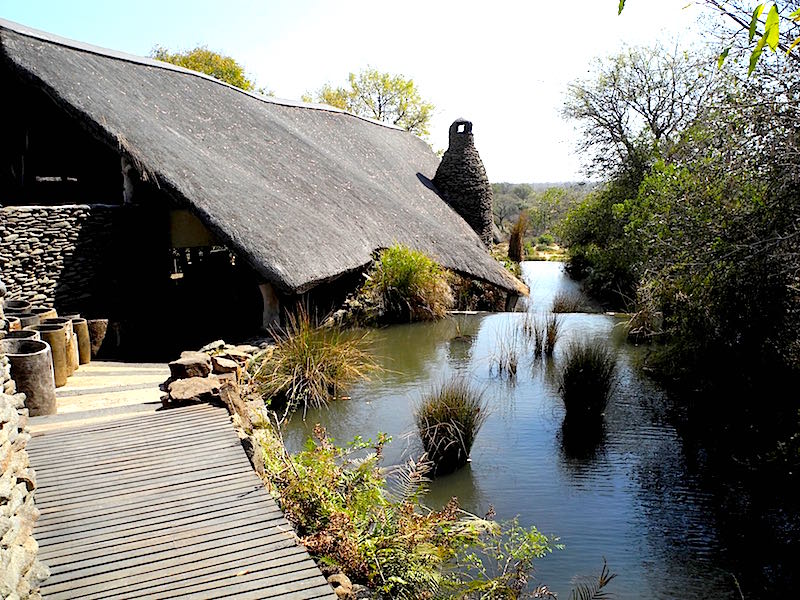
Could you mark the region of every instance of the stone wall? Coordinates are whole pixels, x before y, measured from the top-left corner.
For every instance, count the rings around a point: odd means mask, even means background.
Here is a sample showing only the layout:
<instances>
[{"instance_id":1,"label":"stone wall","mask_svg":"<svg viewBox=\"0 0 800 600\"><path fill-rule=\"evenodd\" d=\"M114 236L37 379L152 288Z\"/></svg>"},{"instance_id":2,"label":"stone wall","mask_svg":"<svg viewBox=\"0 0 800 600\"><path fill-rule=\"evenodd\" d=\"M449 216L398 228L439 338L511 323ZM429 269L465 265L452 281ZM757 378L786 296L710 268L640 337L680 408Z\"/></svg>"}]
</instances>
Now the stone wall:
<instances>
[{"instance_id":1,"label":"stone wall","mask_svg":"<svg viewBox=\"0 0 800 600\"><path fill-rule=\"evenodd\" d=\"M35 304L61 306L81 306L98 293L97 287L104 284L113 242L115 218L123 207L107 206L70 205L66 206L0 207L0 271L7 286L9 297L28 300Z\"/></svg>"},{"instance_id":2,"label":"stone wall","mask_svg":"<svg viewBox=\"0 0 800 600\"><path fill-rule=\"evenodd\" d=\"M30 436L27 430L27 411L24 407L24 394L16 393L16 388L10 376L10 368L7 358L0 353L0 377L2 384L0 395L0 599L28 599L33 600L41 598L38 590L41 583L49 577L49 570L37 559L38 545L32 534L35 523L39 515L34 503L35 474L29 463L28 455L25 449ZM3 283L0 283L0 307L2 302ZM0 308L0 321L2 321L2 308Z\"/></svg>"}]
</instances>

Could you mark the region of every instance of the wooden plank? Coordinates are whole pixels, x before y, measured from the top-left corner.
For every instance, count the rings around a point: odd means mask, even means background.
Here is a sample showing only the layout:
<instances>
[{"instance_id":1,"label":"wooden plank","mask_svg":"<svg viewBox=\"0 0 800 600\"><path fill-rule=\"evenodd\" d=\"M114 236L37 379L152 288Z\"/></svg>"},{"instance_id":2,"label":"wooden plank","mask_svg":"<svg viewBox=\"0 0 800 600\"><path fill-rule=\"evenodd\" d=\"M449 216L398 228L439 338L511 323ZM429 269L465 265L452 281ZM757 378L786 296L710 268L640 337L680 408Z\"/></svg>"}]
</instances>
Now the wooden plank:
<instances>
[{"instance_id":1,"label":"wooden plank","mask_svg":"<svg viewBox=\"0 0 800 600\"><path fill-rule=\"evenodd\" d=\"M41 516L34 533L40 543L40 558L51 567L52 577L41 587L45 600L63 598L282 598L286 600L332 599L336 597L303 547L297 545L293 530L251 467L224 409L205 406L194 406L166 411L128 415L115 420L96 422L86 428L68 423L31 441L31 463L39 472L37 503Z\"/></svg>"}]
</instances>

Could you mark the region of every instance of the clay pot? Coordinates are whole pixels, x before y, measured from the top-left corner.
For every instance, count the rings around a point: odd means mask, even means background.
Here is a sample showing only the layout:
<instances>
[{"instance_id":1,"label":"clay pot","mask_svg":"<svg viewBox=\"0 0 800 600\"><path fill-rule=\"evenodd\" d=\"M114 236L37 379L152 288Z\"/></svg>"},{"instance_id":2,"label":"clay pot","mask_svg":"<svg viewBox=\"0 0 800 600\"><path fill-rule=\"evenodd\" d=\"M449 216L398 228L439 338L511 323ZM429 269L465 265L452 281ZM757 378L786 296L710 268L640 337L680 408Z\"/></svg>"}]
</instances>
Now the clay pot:
<instances>
[{"instance_id":1,"label":"clay pot","mask_svg":"<svg viewBox=\"0 0 800 600\"><path fill-rule=\"evenodd\" d=\"M53 324L64 325L66 330L67 356L67 368L68 376L72 375L79 365L78 342L74 332L71 319L63 317L45 319L42 324Z\"/></svg>"},{"instance_id":2,"label":"clay pot","mask_svg":"<svg viewBox=\"0 0 800 600\"><path fill-rule=\"evenodd\" d=\"M38 315L28 312L23 313L15 313L14 315L19 319L21 328L24 329L29 326L36 325L40 323L40 319Z\"/></svg>"},{"instance_id":3,"label":"clay pot","mask_svg":"<svg viewBox=\"0 0 800 600\"><path fill-rule=\"evenodd\" d=\"M59 316L55 308L49 307L43 307L39 306L37 307L32 307L29 312L39 315L40 319L40 322L48 318L55 318Z\"/></svg>"},{"instance_id":4,"label":"clay pot","mask_svg":"<svg viewBox=\"0 0 800 600\"><path fill-rule=\"evenodd\" d=\"M8 322L8 327L9 331L17 331L21 330L21 323L19 318L11 315L7 315L3 318Z\"/></svg>"},{"instance_id":5,"label":"clay pot","mask_svg":"<svg viewBox=\"0 0 800 600\"><path fill-rule=\"evenodd\" d=\"M66 384L69 373L66 329L66 325L62 324L49 323L36 325L29 328L29 331L38 332L42 341L46 342L49 346L51 351L51 359L53 368L55 387L61 387Z\"/></svg>"},{"instance_id":6,"label":"clay pot","mask_svg":"<svg viewBox=\"0 0 800 600\"><path fill-rule=\"evenodd\" d=\"M39 332L34 330L11 330L5 334L5 339L27 339L40 340Z\"/></svg>"},{"instance_id":7,"label":"clay pot","mask_svg":"<svg viewBox=\"0 0 800 600\"><path fill-rule=\"evenodd\" d=\"M29 312L31 307L31 303L27 301L21 300L6 300L4 305L4 309L6 313L11 314L15 312Z\"/></svg>"},{"instance_id":8,"label":"clay pot","mask_svg":"<svg viewBox=\"0 0 800 600\"><path fill-rule=\"evenodd\" d=\"M91 356L96 357L105 339L108 328L108 319L91 319L87 321L91 344Z\"/></svg>"},{"instance_id":9,"label":"clay pot","mask_svg":"<svg viewBox=\"0 0 800 600\"><path fill-rule=\"evenodd\" d=\"M41 341L26 339L5 339L0 342L0 349L8 358L11 369L11 375L15 382L18 391L25 393L26 397L25 404L31 416L56 414L56 402L53 369L50 349L47 343Z\"/></svg>"},{"instance_id":10,"label":"clay pot","mask_svg":"<svg viewBox=\"0 0 800 600\"><path fill-rule=\"evenodd\" d=\"M79 362L81 364L88 364L91 360L91 344L89 330L87 320L79 317L72 318L73 327L78 344Z\"/></svg>"}]
</instances>

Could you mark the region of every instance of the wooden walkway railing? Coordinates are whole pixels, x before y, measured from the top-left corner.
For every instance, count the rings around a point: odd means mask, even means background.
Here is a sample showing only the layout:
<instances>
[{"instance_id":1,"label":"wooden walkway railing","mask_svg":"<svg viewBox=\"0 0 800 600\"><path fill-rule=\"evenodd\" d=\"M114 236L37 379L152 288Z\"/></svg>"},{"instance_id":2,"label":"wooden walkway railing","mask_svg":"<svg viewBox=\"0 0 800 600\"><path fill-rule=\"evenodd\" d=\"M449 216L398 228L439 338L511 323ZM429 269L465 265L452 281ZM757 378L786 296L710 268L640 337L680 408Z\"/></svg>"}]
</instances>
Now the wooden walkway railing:
<instances>
[{"instance_id":1,"label":"wooden walkway railing","mask_svg":"<svg viewBox=\"0 0 800 600\"><path fill-rule=\"evenodd\" d=\"M33 438L27 448L38 479L36 502L41 514L34 534L40 546L40 557L53 574L40 589L45 600L108 598L277 598L296 600L336 597L303 547L297 544L290 526L253 471L224 409L205 404L160 411L142 406L125 414L85 413L60 421L57 416L31 419Z\"/></svg>"}]
</instances>

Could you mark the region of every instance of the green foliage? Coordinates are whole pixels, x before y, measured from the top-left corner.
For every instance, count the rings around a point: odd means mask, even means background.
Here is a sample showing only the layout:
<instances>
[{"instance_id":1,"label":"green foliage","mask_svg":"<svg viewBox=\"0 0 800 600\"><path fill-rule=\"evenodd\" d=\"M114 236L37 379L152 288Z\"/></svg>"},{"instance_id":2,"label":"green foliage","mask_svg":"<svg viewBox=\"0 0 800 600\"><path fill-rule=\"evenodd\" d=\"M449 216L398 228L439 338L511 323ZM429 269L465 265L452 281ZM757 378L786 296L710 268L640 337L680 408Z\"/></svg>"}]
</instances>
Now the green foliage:
<instances>
[{"instance_id":1,"label":"green foliage","mask_svg":"<svg viewBox=\"0 0 800 600\"><path fill-rule=\"evenodd\" d=\"M599 418L603 413L615 385L617 372L616 357L604 343L595 341L593 342L573 342L567 347L560 375L560 390L569 419L590 420Z\"/></svg>"},{"instance_id":2,"label":"green foliage","mask_svg":"<svg viewBox=\"0 0 800 600\"><path fill-rule=\"evenodd\" d=\"M272 332L276 345L273 351L262 355L253 365L254 372L253 377L263 398L269 406L286 402L287 413L302 406L304 414L309 407L320 407L335 399L344 388L358 380L367 378L369 374L377 369L377 364L367 351L367 335L344 330L338 326L315 327L306 312L302 310L297 314L289 314L286 329L276 329Z\"/></svg>"},{"instance_id":3,"label":"green foliage","mask_svg":"<svg viewBox=\"0 0 800 600\"><path fill-rule=\"evenodd\" d=\"M415 411L415 420L418 431L428 458L433 464L435 474L442 474L454 471L466 464L476 436L487 418L487 407L480 392L471 387L466 379L454 377L442 383L424 396Z\"/></svg>"},{"instance_id":4,"label":"green foliage","mask_svg":"<svg viewBox=\"0 0 800 600\"><path fill-rule=\"evenodd\" d=\"M379 304L385 319L397 321L416 321L433 320L443 318L454 302L446 271L433 260L423 253L398 244L381 251L368 275L362 293Z\"/></svg>"},{"instance_id":5,"label":"green foliage","mask_svg":"<svg viewBox=\"0 0 800 600\"><path fill-rule=\"evenodd\" d=\"M533 559L550 551L550 540L532 528L526 529L513 522L507 526L471 515L461 510L454 498L442 510L434 511L422 506L420 499L425 487L424 465L411 461L401 469L394 469L388 482L381 466L382 449L389 439L381 434L375 442L358 439L345 448L335 446L320 426L315 427L315 436L301 452L289 456L282 443L279 430L263 425L253 431L262 451L268 485L309 551L325 562L339 568L354 581L371 586L384 598L430 599L443 596L454 598L492 598L501 596L473 595L475 589L501 589L504 582L512 584L510 575L528 577L533 567ZM494 571L465 572L467 568L476 564L472 557L481 552L508 560L508 564L493 583Z\"/></svg>"},{"instance_id":6,"label":"green foliage","mask_svg":"<svg viewBox=\"0 0 800 600\"><path fill-rule=\"evenodd\" d=\"M434 105L422 99L413 79L407 79L403 76L380 72L376 68L368 67L357 73L349 73L349 87L336 87L326 84L313 95L318 102L333 106L360 116L390 123L422 137L429 135L428 129L433 113ZM305 99L312 98L308 94Z\"/></svg>"},{"instance_id":7,"label":"green foliage","mask_svg":"<svg viewBox=\"0 0 800 600\"><path fill-rule=\"evenodd\" d=\"M189 51L172 53L163 47L157 46L151 52L150 56L160 61L169 63L203 73L234 86L247 91L256 91L256 84L246 77L244 68L231 57L210 50L204 46L199 46Z\"/></svg>"}]
</instances>

